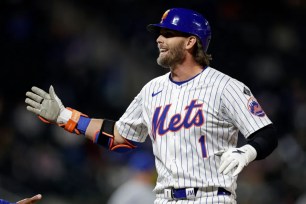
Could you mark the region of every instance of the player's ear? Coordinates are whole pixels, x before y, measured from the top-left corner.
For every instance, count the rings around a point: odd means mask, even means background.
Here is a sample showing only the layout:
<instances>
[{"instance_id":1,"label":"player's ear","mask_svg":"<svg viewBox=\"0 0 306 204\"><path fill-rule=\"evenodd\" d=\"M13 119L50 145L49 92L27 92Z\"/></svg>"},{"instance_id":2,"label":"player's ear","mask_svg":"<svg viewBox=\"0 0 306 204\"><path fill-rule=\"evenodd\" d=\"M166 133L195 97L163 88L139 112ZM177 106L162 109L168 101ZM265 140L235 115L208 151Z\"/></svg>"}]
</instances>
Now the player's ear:
<instances>
[{"instance_id":1,"label":"player's ear","mask_svg":"<svg viewBox=\"0 0 306 204\"><path fill-rule=\"evenodd\" d=\"M197 42L197 38L194 36L189 36L187 39L186 49L190 49L195 46L195 45Z\"/></svg>"}]
</instances>

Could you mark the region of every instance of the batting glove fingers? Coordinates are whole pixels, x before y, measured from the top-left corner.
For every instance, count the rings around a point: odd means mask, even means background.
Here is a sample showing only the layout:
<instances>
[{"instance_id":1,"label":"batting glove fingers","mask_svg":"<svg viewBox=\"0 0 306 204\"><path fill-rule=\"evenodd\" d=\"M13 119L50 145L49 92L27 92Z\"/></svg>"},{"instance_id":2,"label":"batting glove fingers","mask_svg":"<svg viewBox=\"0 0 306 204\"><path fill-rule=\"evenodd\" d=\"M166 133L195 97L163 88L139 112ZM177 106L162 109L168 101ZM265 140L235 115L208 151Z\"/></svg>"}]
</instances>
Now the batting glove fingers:
<instances>
[{"instance_id":1,"label":"batting glove fingers","mask_svg":"<svg viewBox=\"0 0 306 204\"><path fill-rule=\"evenodd\" d=\"M230 172L234 170L232 176L235 176L239 174L245 166L246 166L257 157L257 153L253 146L247 144L239 148L232 148L223 153L222 157L221 155L221 160L219 170L218 168L219 173L222 173L226 175Z\"/></svg>"},{"instance_id":2,"label":"batting glove fingers","mask_svg":"<svg viewBox=\"0 0 306 204\"><path fill-rule=\"evenodd\" d=\"M36 114L42 117L48 121L51 122L60 123L59 118L60 113L64 111L65 109L61 101L57 96L55 93L53 86L50 86L49 91L49 93L48 93L41 89L37 87L32 87L30 92L26 92L27 99L26 97L25 103L29 106L27 106L27 110Z\"/></svg>"}]
</instances>

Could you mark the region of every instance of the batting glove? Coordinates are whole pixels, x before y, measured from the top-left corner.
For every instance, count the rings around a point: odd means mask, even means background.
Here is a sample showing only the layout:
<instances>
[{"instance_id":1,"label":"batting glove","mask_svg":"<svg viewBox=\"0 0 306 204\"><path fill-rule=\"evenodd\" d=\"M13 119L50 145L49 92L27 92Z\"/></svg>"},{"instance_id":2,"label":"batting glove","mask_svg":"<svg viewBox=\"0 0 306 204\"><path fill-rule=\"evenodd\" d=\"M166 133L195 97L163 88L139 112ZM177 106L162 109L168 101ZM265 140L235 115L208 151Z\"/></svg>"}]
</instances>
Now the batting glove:
<instances>
[{"instance_id":1,"label":"batting glove","mask_svg":"<svg viewBox=\"0 0 306 204\"><path fill-rule=\"evenodd\" d=\"M36 114L49 122L53 123L62 124L67 123L67 122L71 116L72 112L64 107L64 106L61 101L55 93L53 86L51 85L49 89L49 93L48 93L41 89L35 86L31 88L31 91L25 93L28 98L26 98L25 103L28 104L27 109L27 110Z\"/></svg>"},{"instance_id":2,"label":"batting glove","mask_svg":"<svg viewBox=\"0 0 306 204\"><path fill-rule=\"evenodd\" d=\"M229 149L222 154L221 159L220 166L218 170L220 174L221 173L227 175L230 171L234 170L234 171L232 175L235 176L239 174L245 166L246 166L252 161L256 158L257 154L255 148L250 145L247 144L239 148L233 148Z\"/></svg>"}]
</instances>

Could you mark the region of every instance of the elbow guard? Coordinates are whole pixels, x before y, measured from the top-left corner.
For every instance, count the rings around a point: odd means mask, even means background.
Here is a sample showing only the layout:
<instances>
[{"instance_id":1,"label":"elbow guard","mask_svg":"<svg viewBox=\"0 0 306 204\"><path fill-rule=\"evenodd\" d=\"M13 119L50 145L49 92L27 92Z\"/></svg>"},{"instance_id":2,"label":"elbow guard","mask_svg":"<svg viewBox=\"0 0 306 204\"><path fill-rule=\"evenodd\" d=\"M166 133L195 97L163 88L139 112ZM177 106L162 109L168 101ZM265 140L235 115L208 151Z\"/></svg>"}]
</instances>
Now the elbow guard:
<instances>
[{"instance_id":1,"label":"elbow guard","mask_svg":"<svg viewBox=\"0 0 306 204\"><path fill-rule=\"evenodd\" d=\"M96 133L95 143L100 145L108 149L108 150L117 152L124 153L136 148L137 146L135 145L130 141L126 139L123 140L125 140L124 143L118 144L114 144L114 131L115 121L104 119L103 122L102 126L99 132Z\"/></svg>"}]
</instances>

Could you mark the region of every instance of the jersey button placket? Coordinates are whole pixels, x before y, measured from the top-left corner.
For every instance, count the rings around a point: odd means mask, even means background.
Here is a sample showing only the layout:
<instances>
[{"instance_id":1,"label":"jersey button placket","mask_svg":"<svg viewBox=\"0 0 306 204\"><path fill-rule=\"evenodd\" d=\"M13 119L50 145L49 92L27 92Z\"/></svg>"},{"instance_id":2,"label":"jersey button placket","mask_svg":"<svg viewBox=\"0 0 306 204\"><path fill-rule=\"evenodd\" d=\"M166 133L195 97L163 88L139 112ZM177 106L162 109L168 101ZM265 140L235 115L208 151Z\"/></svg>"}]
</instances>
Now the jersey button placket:
<instances>
[{"instance_id":1,"label":"jersey button placket","mask_svg":"<svg viewBox=\"0 0 306 204\"><path fill-rule=\"evenodd\" d=\"M175 151L174 153L175 147L174 148L175 142L175 137L173 133L171 132L170 131L167 135L169 142L169 143L171 147L169 149L169 160L168 160L170 163L170 167L172 180L174 187L176 184L176 180L175 182L176 176L176 168ZM170 187L172 187L171 185Z\"/></svg>"}]
</instances>

